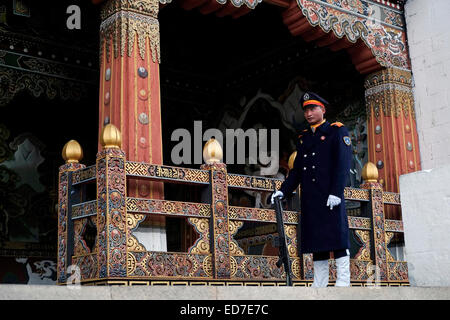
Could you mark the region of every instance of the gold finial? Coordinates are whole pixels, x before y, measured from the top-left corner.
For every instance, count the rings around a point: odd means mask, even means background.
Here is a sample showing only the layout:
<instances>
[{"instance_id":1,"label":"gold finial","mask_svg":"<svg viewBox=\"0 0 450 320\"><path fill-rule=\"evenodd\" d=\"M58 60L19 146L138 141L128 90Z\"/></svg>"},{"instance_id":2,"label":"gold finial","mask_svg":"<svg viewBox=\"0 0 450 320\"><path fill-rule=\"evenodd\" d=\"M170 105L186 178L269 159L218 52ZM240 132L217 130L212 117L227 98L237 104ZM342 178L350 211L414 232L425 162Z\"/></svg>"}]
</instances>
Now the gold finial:
<instances>
[{"instance_id":1,"label":"gold finial","mask_svg":"<svg viewBox=\"0 0 450 320\"><path fill-rule=\"evenodd\" d=\"M297 155L297 151L294 151L290 156L288 160L288 166L290 170L294 167L294 162Z\"/></svg>"},{"instance_id":2,"label":"gold finial","mask_svg":"<svg viewBox=\"0 0 450 320\"><path fill-rule=\"evenodd\" d=\"M217 163L221 162L221 161L223 157L223 151L221 146L219 142L213 138L210 138L206 143L203 149L203 158L206 164L210 164Z\"/></svg>"},{"instance_id":3,"label":"gold finial","mask_svg":"<svg viewBox=\"0 0 450 320\"><path fill-rule=\"evenodd\" d=\"M112 124L107 124L103 129L100 138L100 142L103 148L104 149L113 148L120 149L121 147L122 141L121 134L117 127L116 127Z\"/></svg>"},{"instance_id":4,"label":"gold finial","mask_svg":"<svg viewBox=\"0 0 450 320\"><path fill-rule=\"evenodd\" d=\"M377 182L378 180L378 170L376 166L376 165L371 162L367 162L364 166L362 170L362 177L365 182Z\"/></svg>"},{"instance_id":5,"label":"gold finial","mask_svg":"<svg viewBox=\"0 0 450 320\"><path fill-rule=\"evenodd\" d=\"M83 151L79 143L75 140L71 140L65 144L62 151L62 156L66 163L79 163L79 162L83 157Z\"/></svg>"}]
</instances>

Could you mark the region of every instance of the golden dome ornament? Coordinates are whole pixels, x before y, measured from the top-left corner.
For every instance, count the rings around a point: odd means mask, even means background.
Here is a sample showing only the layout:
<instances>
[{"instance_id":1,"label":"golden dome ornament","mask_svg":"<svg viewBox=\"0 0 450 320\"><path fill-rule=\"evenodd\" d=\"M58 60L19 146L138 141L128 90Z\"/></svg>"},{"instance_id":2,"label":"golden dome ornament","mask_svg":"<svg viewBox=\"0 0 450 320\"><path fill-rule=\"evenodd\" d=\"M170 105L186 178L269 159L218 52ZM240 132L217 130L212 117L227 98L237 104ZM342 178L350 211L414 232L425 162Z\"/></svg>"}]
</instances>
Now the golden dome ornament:
<instances>
[{"instance_id":1,"label":"golden dome ornament","mask_svg":"<svg viewBox=\"0 0 450 320\"><path fill-rule=\"evenodd\" d=\"M80 144L75 140L69 140L64 146L62 152L62 156L66 163L79 163L79 162L83 157L83 151Z\"/></svg>"},{"instance_id":2,"label":"golden dome ornament","mask_svg":"<svg viewBox=\"0 0 450 320\"><path fill-rule=\"evenodd\" d=\"M375 164L371 162L367 162L364 166L362 170L362 177L365 182L378 182L378 178L379 174L378 175L378 170Z\"/></svg>"},{"instance_id":3,"label":"golden dome ornament","mask_svg":"<svg viewBox=\"0 0 450 320\"><path fill-rule=\"evenodd\" d=\"M107 124L103 129L101 134L100 137L100 142L104 150L105 149L111 148L116 149L120 149L121 147L122 141L121 134L117 127L112 124Z\"/></svg>"},{"instance_id":4,"label":"golden dome ornament","mask_svg":"<svg viewBox=\"0 0 450 320\"><path fill-rule=\"evenodd\" d=\"M210 164L219 163L222 161L223 157L223 152L222 148L220 144L216 139L212 138L206 142L206 143L203 149L203 158L206 164Z\"/></svg>"}]
</instances>

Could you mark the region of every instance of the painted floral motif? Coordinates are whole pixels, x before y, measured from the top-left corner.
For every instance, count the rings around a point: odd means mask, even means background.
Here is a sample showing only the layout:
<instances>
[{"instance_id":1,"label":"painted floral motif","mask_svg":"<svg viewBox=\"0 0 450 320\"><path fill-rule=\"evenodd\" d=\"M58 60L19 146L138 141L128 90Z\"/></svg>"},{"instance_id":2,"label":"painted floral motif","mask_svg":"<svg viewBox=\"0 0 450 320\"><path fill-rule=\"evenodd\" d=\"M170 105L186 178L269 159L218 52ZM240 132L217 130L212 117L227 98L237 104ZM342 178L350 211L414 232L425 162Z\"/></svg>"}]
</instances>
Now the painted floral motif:
<instances>
[{"instance_id":1,"label":"painted floral motif","mask_svg":"<svg viewBox=\"0 0 450 320\"><path fill-rule=\"evenodd\" d=\"M398 11L375 4L360 0L297 0L298 5L312 26L318 26L327 33L331 31L339 38L346 37L349 41L355 43L359 38L369 47L379 63L385 67L395 67L403 69L410 69L406 44L405 25L401 13Z\"/></svg>"}]
</instances>

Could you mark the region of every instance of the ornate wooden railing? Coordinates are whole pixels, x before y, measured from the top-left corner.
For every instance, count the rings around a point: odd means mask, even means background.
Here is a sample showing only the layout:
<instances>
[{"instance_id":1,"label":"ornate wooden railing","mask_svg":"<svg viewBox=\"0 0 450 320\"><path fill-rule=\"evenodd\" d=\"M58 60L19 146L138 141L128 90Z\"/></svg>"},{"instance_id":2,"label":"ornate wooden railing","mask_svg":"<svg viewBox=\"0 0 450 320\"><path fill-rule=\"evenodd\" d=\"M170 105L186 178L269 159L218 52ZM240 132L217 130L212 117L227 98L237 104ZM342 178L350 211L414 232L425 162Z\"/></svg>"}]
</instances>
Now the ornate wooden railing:
<instances>
[{"instance_id":1,"label":"ornate wooden railing","mask_svg":"<svg viewBox=\"0 0 450 320\"><path fill-rule=\"evenodd\" d=\"M228 189L243 189L266 192L272 192L274 182L278 188L283 181L269 178L230 174L223 163L206 164L197 169L139 163L127 161L124 152L117 148L108 147L98 153L95 166L86 167L78 163L76 157L65 156L67 163L60 168L59 179L58 256L57 283L62 284L71 283L78 278L82 284L176 284L247 285L285 285L285 274L283 269L276 266L278 256L248 255L245 250L252 242L269 241L277 237L274 232L259 236L235 239L236 234L245 222L276 223L275 210L232 206L228 202ZM359 188L345 188L345 200L360 203L360 216L348 216L349 226L360 247L351 256L351 285L409 285L406 261L396 261L388 248L394 234L403 232L402 220L385 220L384 210L385 204L401 206L399 194L383 192L380 183L366 177L367 181ZM194 228L199 237L187 252L150 252L140 243L133 233L148 215L157 215L185 217ZM203 186L208 201L201 203L127 197L127 178ZM295 211L299 199L296 195L288 210L283 211L294 285L307 286L313 280L312 256L307 254L298 256L297 228L301 219L301 212ZM96 240L89 247L84 234L89 225L96 229ZM86 187L89 183L96 185L96 200L87 199ZM336 276L334 261L330 260L331 284Z\"/></svg>"}]
</instances>

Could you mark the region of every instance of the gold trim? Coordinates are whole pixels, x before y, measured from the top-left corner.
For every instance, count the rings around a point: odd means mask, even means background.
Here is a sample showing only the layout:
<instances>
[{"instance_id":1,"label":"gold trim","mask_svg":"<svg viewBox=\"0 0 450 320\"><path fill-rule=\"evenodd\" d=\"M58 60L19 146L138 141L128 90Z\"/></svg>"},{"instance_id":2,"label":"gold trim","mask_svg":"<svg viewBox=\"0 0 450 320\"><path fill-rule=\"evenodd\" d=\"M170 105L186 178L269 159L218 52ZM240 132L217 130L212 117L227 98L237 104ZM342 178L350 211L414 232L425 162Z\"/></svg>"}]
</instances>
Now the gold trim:
<instances>
[{"instance_id":1,"label":"gold trim","mask_svg":"<svg viewBox=\"0 0 450 320\"><path fill-rule=\"evenodd\" d=\"M196 242L189 249L189 253L194 254L209 254L210 252L209 228L210 224L210 219L206 218L188 218L188 222L196 228L196 233L200 235Z\"/></svg>"},{"instance_id":2,"label":"gold trim","mask_svg":"<svg viewBox=\"0 0 450 320\"><path fill-rule=\"evenodd\" d=\"M245 284L242 282L229 282L228 281L227 286L242 286Z\"/></svg>"},{"instance_id":3,"label":"gold trim","mask_svg":"<svg viewBox=\"0 0 450 320\"><path fill-rule=\"evenodd\" d=\"M249 283L244 283L244 286L259 286L257 287L261 286L261 284L256 282L247 282Z\"/></svg>"},{"instance_id":4,"label":"gold trim","mask_svg":"<svg viewBox=\"0 0 450 320\"><path fill-rule=\"evenodd\" d=\"M138 139L139 135L138 126L138 105L139 101L138 96L138 76L134 76L134 117L133 115L134 123L134 148L135 146L134 155L134 159L131 159L131 160L135 161L139 161L138 156ZM132 74L136 74L135 73L137 69L136 56L136 52L133 52L133 70ZM139 189L138 191L139 182L137 182L135 184L136 189L134 194L138 195ZM133 40L135 43L135 39L133 36Z\"/></svg>"},{"instance_id":5,"label":"gold trim","mask_svg":"<svg viewBox=\"0 0 450 320\"><path fill-rule=\"evenodd\" d=\"M124 83L123 79L125 75L124 70L124 59L121 55L120 60L121 71L120 80L120 109L119 107L120 115L120 123L121 133L123 133L124 127L123 119L124 99Z\"/></svg>"},{"instance_id":6,"label":"gold trim","mask_svg":"<svg viewBox=\"0 0 450 320\"><path fill-rule=\"evenodd\" d=\"M153 74L152 74L150 65L149 54L146 54L146 67L148 74L147 78L145 78L148 95L148 102L144 104L144 111L146 106L147 108L149 123L147 124L148 136L148 149L149 162L153 164L153 156L152 141L153 137L152 132L152 127L153 129L152 123L154 122L152 116L152 103L153 99L152 92L152 88L151 86ZM150 198L154 199L154 186L157 185L150 182L148 182L149 186ZM146 45L147 52L150 52L150 46L149 41L145 41ZM164 193L162 189L162 198L164 198ZM164 216L160 218L165 220ZM159 78L158 81L159 84ZM161 126L161 121L160 124Z\"/></svg>"},{"instance_id":7,"label":"gold trim","mask_svg":"<svg viewBox=\"0 0 450 320\"><path fill-rule=\"evenodd\" d=\"M391 181L390 180L386 178L388 178L386 167L387 167L386 158L386 145L385 138L386 130L385 125L383 120L387 117L380 117L381 131L382 129L381 135L383 146L382 154L383 160L383 168L378 170L383 170L383 174L382 174L385 184L384 189L387 190L391 190L389 185L387 184Z\"/></svg>"},{"instance_id":8,"label":"gold trim","mask_svg":"<svg viewBox=\"0 0 450 320\"><path fill-rule=\"evenodd\" d=\"M403 142L403 148L402 148L405 155L406 168L406 172L409 172L408 159L408 154L406 138L404 121L404 117L406 116L403 112L400 117L400 126L399 130L401 131L401 134Z\"/></svg>"},{"instance_id":9,"label":"gold trim","mask_svg":"<svg viewBox=\"0 0 450 320\"><path fill-rule=\"evenodd\" d=\"M151 284L151 286L166 285L168 285L166 286L170 285L170 281L152 281Z\"/></svg>"},{"instance_id":10,"label":"gold trim","mask_svg":"<svg viewBox=\"0 0 450 320\"><path fill-rule=\"evenodd\" d=\"M104 42L113 44L114 58L120 56L124 56L127 45L127 54L130 58L136 43L134 40L137 36L137 49L142 60L145 60L146 51L146 42L148 38L153 62L161 63L160 50L160 36L159 23L157 18L143 12L144 11L134 12L123 8L121 8L102 21L100 28L101 48ZM110 61L110 51L106 50L106 59Z\"/></svg>"},{"instance_id":11,"label":"gold trim","mask_svg":"<svg viewBox=\"0 0 450 320\"><path fill-rule=\"evenodd\" d=\"M293 285L295 287L308 287L308 283L294 282Z\"/></svg>"},{"instance_id":12,"label":"gold trim","mask_svg":"<svg viewBox=\"0 0 450 320\"><path fill-rule=\"evenodd\" d=\"M190 282L190 286L207 286L207 282Z\"/></svg>"},{"instance_id":13,"label":"gold trim","mask_svg":"<svg viewBox=\"0 0 450 320\"><path fill-rule=\"evenodd\" d=\"M264 287L286 287L286 282L276 281L278 282L267 282L257 281L249 282L241 281L243 282L229 281L193 281L189 280L185 281L177 280L169 280L163 281L159 280L137 279L117 280L113 279L100 279L97 278L93 279L89 279L81 280L81 284L84 286L99 286L112 285L135 286L145 286L143 285L152 286L250 286L257 287L255 286ZM366 287L370 288L379 287L409 287L410 285L409 281L384 282L368 283L365 281L352 281L350 285L353 287ZM294 287L311 287L313 280L301 280L292 282ZM334 287L335 281L330 281L330 287ZM65 284L58 284L61 286L67 285Z\"/></svg>"},{"instance_id":14,"label":"gold trim","mask_svg":"<svg viewBox=\"0 0 450 320\"><path fill-rule=\"evenodd\" d=\"M109 123L113 123L112 115L113 103L114 99L114 95L112 94L114 87L114 86L117 81L122 81L114 77L114 61L110 61L109 64L110 64L111 76L110 80L108 81L109 83L109 90L106 92L109 92L110 96L109 104L108 105L104 105L104 108L109 108L105 110L109 111L108 112L109 118Z\"/></svg>"},{"instance_id":15,"label":"gold trim","mask_svg":"<svg viewBox=\"0 0 450 320\"><path fill-rule=\"evenodd\" d=\"M128 286L128 281L124 280L126 281L119 281L116 280L112 281L107 281L107 284L110 285L124 286Z\"/></svg>"},{"instance_id":16,"label":"gold trim","mask_svg":"<svg viewBox=\"0 0 450 320\"><path fill-rule=\"evenodd\" d=\"M265 287L263 286L272 287L277 286L277 283L273 282L274 283L262 283L261 286L262 286Z\"/></svg>"},{"instance_id":17,"label":"gold trim","mask_svg":"<svg viewBox=\"0 0 450 320\"><path fill-rule=\"evenodd\" d=\"M394 160L395 172L399 174L401 173L398 168L398 154L396 149L398 148L397 141L397 130L396 126L394 122L394 117L391 116L392 134L392 138L393 150L391 149L392 153L392 157ZM398 187L399 182L399 178L397 175L396 178L394 182L394 185L391 191L397 190L398 192L399 188L399 185ZM395 98L394 93L391 93L391 99L395 101ZM407 155L405 152L405 156Z\"/></svg>"},{"instance_id":18,"label":"gold trim","mask_svg":"<svg viewBox=\"0 0 450 320\"><path fill-rule=\"evenodd\" d=\"M209 282L209 285L212 286L226 286L226 282Z\"/></svg>"},{"instance_id":19,"label":"gold trim","mask_svg":"<svg viewBox=\"0 0 450 320\"><path fill-rule=\"evenodd\" d=\"M132 286L139 286L144 285L148 286L150 282L148 281L129 281L129 285Z\"/></svg>"},{"instance_id":20,"label":"gold trim","mask_svg":"<svg viewBox=\"0 0 450 320\"><path fill-rule=\"evenodd\" d=\"M420 153L419 146L416 146L416 136L418 145L420 144L418 135L417 130L417 124L415 118L409 117L410 118L409 123L410 121L411 138L413 146L413 151L414 163L414 170L417 171L418 169L418 161L417 159L418 157L420 162ZM414 101L412 101L412 104L414 104ZM414 126L413 124L414 121Z\"/></svg>"}]
</instances>

